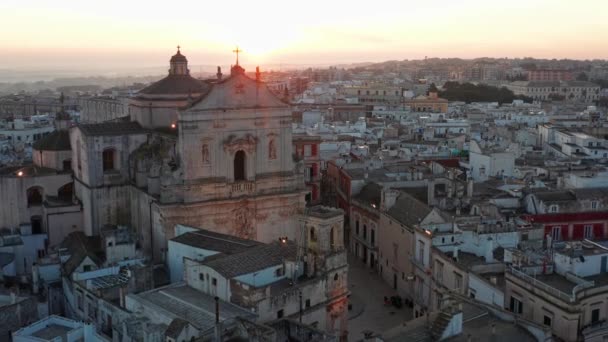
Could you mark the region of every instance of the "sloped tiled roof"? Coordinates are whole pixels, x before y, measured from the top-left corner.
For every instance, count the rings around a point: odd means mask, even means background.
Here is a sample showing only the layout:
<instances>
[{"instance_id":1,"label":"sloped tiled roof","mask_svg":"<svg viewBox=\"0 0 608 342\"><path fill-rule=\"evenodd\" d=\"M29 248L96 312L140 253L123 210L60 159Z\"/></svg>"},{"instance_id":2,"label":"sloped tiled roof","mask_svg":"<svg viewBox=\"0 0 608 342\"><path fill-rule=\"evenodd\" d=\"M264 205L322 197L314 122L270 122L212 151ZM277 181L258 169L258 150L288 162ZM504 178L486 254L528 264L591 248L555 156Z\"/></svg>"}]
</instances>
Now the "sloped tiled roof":
<instances>
[{"instance_id":1,"label":"sloped tiled roof","mask_svg":"<svg viewBox=\"0 0 608 342\"><path fill-rule=\"evenodd\" d=\"M189 324L188 322L184 320L179 318L174 318L176 319L173 319L165 332L165 336L171 338L176 339L183 330Z\"/></svg>"},{"instance_id":2,"label":"sloped tiled roof","mask_svg":"<svg viewBox=\"0 0 608 342\"><path fill-rule=\"evenodd\" d=\"M252 248L247 249L239 253L226 256L222 255L214 256L207 258L205 264L227 278L231 278L265 269L272 266L281 264L286 260L292 260L296 258L297 251L297 247L295 243L291 241L283 243L277 241L269 244L260 245Z\"/></svg>"},{"instance_id":3,"label":"sloped tiled roof","mask_svg":"<svg viewBox=\"0 0 608 342\"><path fill-rule=\"evenodd\" d=\"M260 245L262 243L252 240L242 239L235 236L228 235L201 229L200 230L189 232L180 235L170 240L178 243L198 248L215 251L226 254L232 254L240 252L246 249Z\"/></svg>"},{"instance_id":4,"label":"sloped tiled roof","mask_svg":"<svg viewBox=\"0 0 608 342\"><path fill-rule=\"evenodd\" d=\"M576 200L576 196L570 191L551 191L549 192L540 192L535 194L535 195L540 201L547 202L556 202L571 201Z\"/></svg>"},{"instance_id":5,"label":"sloped tiled roof","mask_svg":"<svg viewBox=\"0 0 608 342\"><path fill-rule=\"evenodd\" d=\"M108 122L89 124L82 124L78 126L85 135L93 136L114 135L135 134L140 133L144 133L147 131L142 128L138 122L130 121L124 121L122 122Z\"/></svg>"},{"instance_id":6,"label":"sloped tiled roof","mask_svg":"<svg viewBox=\"0 0 608 342\"><path fill-rule=\"evenodd\" d=\"M364 186L358 194L354 196L354 199L364 203L379 205L380 204L381 196L382 186L374 182L370 182Z\"/></svg>"},{"instance_id":7,"label":"sloped tiled roof","mask_svg":"<svg viewBox=\"0 0 608 342\"><path fill-rule=\"evenodd\" d=\"M407 226L412 227L424 219L432 210L429 206L410 195L406 193L401 192L394 205L387 212L389 216L390 216L399 222Z\"/></svg>"},{"instance_id":8,"label":"sloped tiled roof","mask_svg":"<svg viewBox=\"0 0 608 342\"><path fill-rule=\"evenodd\" d=\"M64 240L59 247L68 249L68 251L70 258L63 264L64 274L71 275L87 256L94 262L99 265L101 264L101 258L99 257L100 247L100 243L99 238L88 237L82 232L71 232Z\"/></svg>"}]
</instances>

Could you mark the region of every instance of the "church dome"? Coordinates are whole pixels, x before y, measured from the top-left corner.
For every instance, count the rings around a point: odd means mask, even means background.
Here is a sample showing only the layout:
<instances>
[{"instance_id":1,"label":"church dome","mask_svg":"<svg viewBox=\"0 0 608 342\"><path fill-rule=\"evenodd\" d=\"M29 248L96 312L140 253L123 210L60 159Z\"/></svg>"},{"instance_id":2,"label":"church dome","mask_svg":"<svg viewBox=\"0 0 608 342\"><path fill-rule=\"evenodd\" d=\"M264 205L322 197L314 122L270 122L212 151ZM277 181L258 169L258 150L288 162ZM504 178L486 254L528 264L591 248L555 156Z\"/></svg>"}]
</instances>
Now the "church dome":
<instances>
[{"instance_id":1,"label":"church dome","mask_svg":"<svg viewBox=\"0 0 608 342\"><path fill-rule=\"evenodd\" d=\"M180 94L184 95L193 94L193 95L205 93L207 92L210 86L205 82L194 78L188 75L168 75L168 76L158 81L139 91L138 95L161 95L165 94L167 95Z\"/></svg>"},{"instance_id":2,"label":"church dome","mask_svg":"<svg viewBox=\"0 0 608 342\"><path fill-rule=\"evenodd\" d=\"M207 92L210 86L205 82L192 77L190 75L187 63L187 58L181 53L179 45L178 47L177 53L170 58L170 67L168 76L158 81L139 91L138 95L182 95L182 97L186 98L190 95L197 96Z\"/></svg>"}]
</instances>

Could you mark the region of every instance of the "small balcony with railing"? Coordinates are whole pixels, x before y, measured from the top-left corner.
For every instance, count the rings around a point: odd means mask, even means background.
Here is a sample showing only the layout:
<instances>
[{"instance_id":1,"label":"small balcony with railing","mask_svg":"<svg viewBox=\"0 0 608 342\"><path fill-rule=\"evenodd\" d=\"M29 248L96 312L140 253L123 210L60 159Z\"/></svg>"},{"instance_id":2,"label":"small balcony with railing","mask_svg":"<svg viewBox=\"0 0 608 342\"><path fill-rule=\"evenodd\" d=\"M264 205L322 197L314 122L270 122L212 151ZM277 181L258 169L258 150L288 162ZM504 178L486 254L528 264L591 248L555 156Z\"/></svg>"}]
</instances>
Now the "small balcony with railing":
<instances>
[{"instance_id":1,"label":"small balcony with railing","mask_svg":"<svg viewBox=\"0 0 608 342\"><path fill-rule=\"evenodd\" d=\"M251 194L255 192L256 186L255 182L249 181L239 181L241 182L236 182L231 184L231 195L234 196L246 195Z\"/></svg>"}]
</instances>

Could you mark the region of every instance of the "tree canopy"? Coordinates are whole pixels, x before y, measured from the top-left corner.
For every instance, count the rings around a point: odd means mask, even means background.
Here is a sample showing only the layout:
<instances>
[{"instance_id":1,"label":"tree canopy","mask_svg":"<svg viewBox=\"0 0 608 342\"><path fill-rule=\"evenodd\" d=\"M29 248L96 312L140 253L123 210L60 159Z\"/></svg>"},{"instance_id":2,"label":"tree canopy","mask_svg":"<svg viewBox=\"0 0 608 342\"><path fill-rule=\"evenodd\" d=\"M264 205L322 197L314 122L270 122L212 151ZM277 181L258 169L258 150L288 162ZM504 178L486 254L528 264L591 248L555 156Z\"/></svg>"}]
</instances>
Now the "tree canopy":
<instances>
[{"instance_id":1,"label":"tree canopy","mask_svg":"<svg viewBox=\"0 0 608 342\"><path fill-rule=\"evenodd\" d=\"M520 95L514 95L514 93L505 87L500 88L482 84L476 85L471 83L447 82L443 85L444 91L440 92L440 96L450 101L463 101L467 103L476 102L497 102L500 104L513 102L513 100L520 99L529 103L533 102L532 98Z\"/></svg>"}]
</instances>

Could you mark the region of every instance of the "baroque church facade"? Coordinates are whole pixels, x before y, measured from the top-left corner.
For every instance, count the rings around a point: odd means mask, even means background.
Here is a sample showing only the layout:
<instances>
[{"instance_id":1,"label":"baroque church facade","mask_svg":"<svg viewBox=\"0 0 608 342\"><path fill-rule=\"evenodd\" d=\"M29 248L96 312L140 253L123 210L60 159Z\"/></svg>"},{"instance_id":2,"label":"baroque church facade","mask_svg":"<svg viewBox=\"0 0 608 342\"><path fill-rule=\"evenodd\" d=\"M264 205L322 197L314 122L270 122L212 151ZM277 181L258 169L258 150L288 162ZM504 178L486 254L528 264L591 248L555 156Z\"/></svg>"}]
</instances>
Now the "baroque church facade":
<instances>
[{"instance_id":1,"label":"baroque church facade","mask_svg":"<svg viewBox=\"0 0 608 342\"><path fill-rule=\"evenodd\" d=\"M270 92L257 73L255 78L249 77L238 63L231 68L230 75L224 77L219 69L217 79L202 81L190 76L186 57L179 51L171 58L169 73L166 77L142 90L130 101L131 120L79 125L70 131L76 197L82 201L85 214L83 226L86 235L96 235L105 224L121 224L136 227L141 245L157 262L163 260L168 240L173 237L173 227L179 223L263 242L275 241L280 237L296 238L299 230L295 217L304 212L306 191L302 175L292 157L291 112L289 105Z\"/></svg>"},{"instance_id":2,"label":"baroque church facade","mask_svg":"<svg viewBox=\"0 0 608 342\"><path fill-rule=\"evenodd\" d=\"M148 266L168 265L168 241L175 238L176 226L182 225L234 237L271 244L295 246L293 255L280 260L281 269L292 267L294 280L280 292L266 293L267 299L260 300L255 288L240 289L262 304L258 319L304 316L304 323L319 326L344 340L347 334L348 266L343 241L343 211L321 207L307 207L305 197L308 192L304 180L304 164L293 155L291 108L268 89L257 71L249 76L237 61L225 77L219 67L215 79L199 80L190 75L187 59L179 50L171 58L168 76L143 89L130 100L128 117L93 123L83 123L70 127L70 116L62 110L56 117L57 130L34 145L34 164L0 169L0 236L4 244L2 252L10 251L15 270L7 276L26 278L36 273L37 263L50 251L61 247L65 241L99 241L109 230L128 231L136 258L144 257ZM116 261L128 257L122 254L94 266L99 268L116 266ZM302 308L302 292L307 295L314 306ZM104 248L113 249L118 242L104 242ZM10 239L23 242L17 246L6 246ZM282 270L276 283L285 284ZM62 281L72 281L70 276L63 273ZM276 258L276 255L259 255L258 258ZM73 308L67 299L64 304Z\"/></svg>"}]
</instances>

